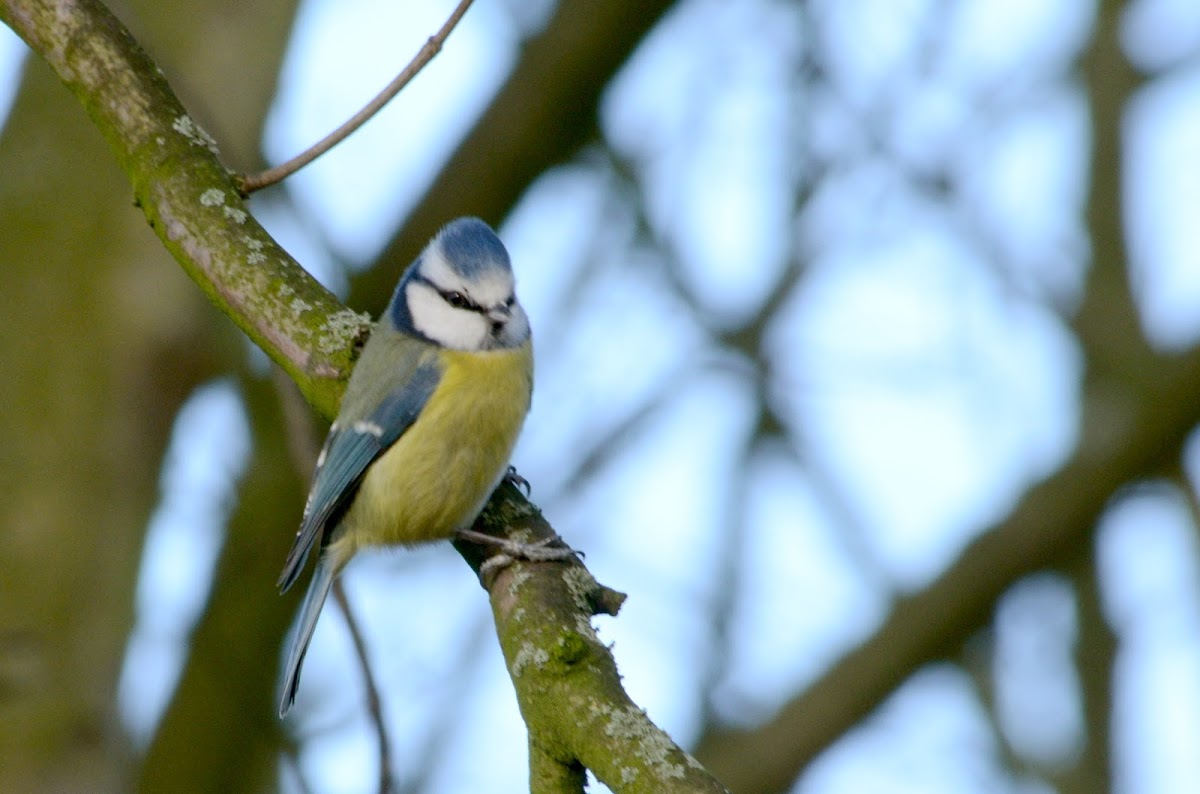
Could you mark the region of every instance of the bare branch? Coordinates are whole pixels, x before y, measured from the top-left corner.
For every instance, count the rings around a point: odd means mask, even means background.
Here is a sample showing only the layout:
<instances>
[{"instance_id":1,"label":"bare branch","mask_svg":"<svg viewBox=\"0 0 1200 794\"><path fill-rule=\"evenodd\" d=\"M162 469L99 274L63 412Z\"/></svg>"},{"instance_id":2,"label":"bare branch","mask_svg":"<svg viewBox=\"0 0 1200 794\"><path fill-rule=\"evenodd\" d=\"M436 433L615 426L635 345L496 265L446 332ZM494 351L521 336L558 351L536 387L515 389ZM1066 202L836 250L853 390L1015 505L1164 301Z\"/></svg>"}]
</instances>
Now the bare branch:
<instances>
[{"instance_id":1,"label":"bare branch","mask_svg":"<svg viewBox=\"0 0 1200 794\"><path fill-rule=\"evenodd\" d=\"M359 128L383 108L390 101L441 51L445 41L469 8L473 0L462 0L437 33L429 38L404 69L375 97L356 114L316 144L282 164L256 174L239 178L241 192L243 196L281 181L302 168L335 146Z\"/></svg>"}]
</instances>

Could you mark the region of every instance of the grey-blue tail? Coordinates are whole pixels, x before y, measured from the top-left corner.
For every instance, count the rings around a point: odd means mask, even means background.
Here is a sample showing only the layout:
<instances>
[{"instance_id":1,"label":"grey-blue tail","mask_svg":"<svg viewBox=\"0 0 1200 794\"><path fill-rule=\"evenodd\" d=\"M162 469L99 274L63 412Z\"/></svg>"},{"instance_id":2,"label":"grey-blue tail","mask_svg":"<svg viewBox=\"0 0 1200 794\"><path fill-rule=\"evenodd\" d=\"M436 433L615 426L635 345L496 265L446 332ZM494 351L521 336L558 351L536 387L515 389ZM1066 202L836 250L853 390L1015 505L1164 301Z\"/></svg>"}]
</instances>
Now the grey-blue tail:
<instances>
[{"instance_id":1,"label":"grey-blue tail","mask_svg":"<svg viewBox=\"0 0 1200 794\"><path fill-rule=\"evenodd\" d=\"M285 676L279 710L279 715L282 719L288 712L293 704L298 686L301 666L323 605L331 588L335 573L333 564L326 555L322 554L319 558L301 610L300 617L291 644L286 665Z\"/></svg>"}]
</instances>

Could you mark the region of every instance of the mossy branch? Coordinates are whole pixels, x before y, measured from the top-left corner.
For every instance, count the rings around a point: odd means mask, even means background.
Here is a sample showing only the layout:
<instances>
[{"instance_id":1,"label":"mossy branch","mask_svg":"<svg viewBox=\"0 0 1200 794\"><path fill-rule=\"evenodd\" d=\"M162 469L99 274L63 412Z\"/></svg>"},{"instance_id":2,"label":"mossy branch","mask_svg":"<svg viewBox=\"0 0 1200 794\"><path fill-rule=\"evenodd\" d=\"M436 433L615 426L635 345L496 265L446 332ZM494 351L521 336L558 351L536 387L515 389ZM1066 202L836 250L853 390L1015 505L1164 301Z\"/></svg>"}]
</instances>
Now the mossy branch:
<instances>
[{"instance_id":1,"label":"mossy branch","mask_svg":"<svg viewBox=\"0 0 1200 794\"><path fill-rule=\"evenodd\" d=\"M357 348L369 329L369 318L350 311L303 269L255 220L241 200L232 175L219 162L215 141L191 119L156 66L120 22L98 0L2 0L0 17L47 63L78 100L110 146L133 188L134 200L163 244L204 293L297 383L308 402L329 419L334 416Z\"/></svg>"},{"instance_id":2,"label":"mossy branch","mask_svg":"<svg viewBox=\"0 0 1200 794\"><path fill-rule=\"evenodd\" d=\"M289 256L254 219L242 201L233 175L219 162L216 143L190 118L158 69L123 26L98 0L0 0L0 18L45 60L77 98L109 144L132 185L136 202L163 244L207 296L297 383L309 404L328 418L334 417L359 344L369 331L369 319L350 311ZM593 614L615 614L623 596L599 585L581 563L516 563L483 580L490 596L500 641L530 737L530 785L535 794L583 791L585 767L618 792L719 792L725 789L647 717L623 690L613 656L591 628ZM505 484L497 491L474 528L527 542L555 536L551 527L515 487ZM461 555L477 570L496 549L456 542Z\"/></svg>"},{"instance_id":3,"label":"mossy branch","mask_svg":"<svg viewBox=\"0 0 1200 794\"><path fill-rule=\"evenodd\" d=\"M529 735L531 793L535 794L564 794L583 791L585 767L616 792L667 794L675 792L725 792L726 788L649 719L623 689L613 655L592 629L592 615L616 614L625 596L599 584L580 562L528 563L517 561L492 577L484 575L500 643ZM512 483L505 481L493 496L474 529L498 533L527 544L557 538L553 529ZM493 547L455 541L456 548L478 572L487 558L502 552Z\"/></svg>"}]
</instances>

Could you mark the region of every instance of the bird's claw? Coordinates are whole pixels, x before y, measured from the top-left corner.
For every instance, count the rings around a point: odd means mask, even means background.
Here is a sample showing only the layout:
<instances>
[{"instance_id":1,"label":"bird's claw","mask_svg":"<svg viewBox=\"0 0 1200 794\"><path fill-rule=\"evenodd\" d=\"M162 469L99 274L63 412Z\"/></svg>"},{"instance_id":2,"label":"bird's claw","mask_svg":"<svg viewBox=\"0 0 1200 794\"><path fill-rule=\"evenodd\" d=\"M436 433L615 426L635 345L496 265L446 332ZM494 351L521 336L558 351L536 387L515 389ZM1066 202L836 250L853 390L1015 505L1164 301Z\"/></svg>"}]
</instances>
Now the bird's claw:
<instances>
[{"instance_id":1,"label":"bird's claw","mask_svg":"<svg viewBox=\"0 0 1200 794\"><path fill-rule=\"evenodd\" d=\"M527 479L520 475L514 466L510 464L504 476L504 479L520 490L524 491L526 498L529 498L531 494L531 486Z\"/></svg>"}]
</instances>

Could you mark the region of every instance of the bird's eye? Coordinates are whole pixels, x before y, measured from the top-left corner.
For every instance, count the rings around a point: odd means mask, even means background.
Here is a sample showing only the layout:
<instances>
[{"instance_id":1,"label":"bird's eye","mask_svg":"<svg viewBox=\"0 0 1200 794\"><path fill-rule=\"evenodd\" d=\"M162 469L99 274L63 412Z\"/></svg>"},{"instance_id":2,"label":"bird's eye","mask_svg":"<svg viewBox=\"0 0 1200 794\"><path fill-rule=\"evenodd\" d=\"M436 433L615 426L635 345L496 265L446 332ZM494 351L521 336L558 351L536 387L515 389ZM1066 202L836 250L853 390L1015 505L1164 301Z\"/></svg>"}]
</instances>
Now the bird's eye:
<instances>
[{"instance_id":1,"label":"bird's eye","mask_svg":"<svg viewBox=\"0 0 1200 794\"><path fill-rule=\"evenodd\" d=\"M458 308L467 308L471 306L471 302L461 293L454 291L443 293L444 299L452 306Z\"/></svg>"},{"instance_id":2,"label":"bird's eye","mask_svg":"<svg viewBox=\"0 0 1200 794\"><path fill-rule=\"evenodd\" d=\"M510 308L514 305L515 301L515 295L509 295L505 301L505 305Z\"/></svg>"}]
</instances>

